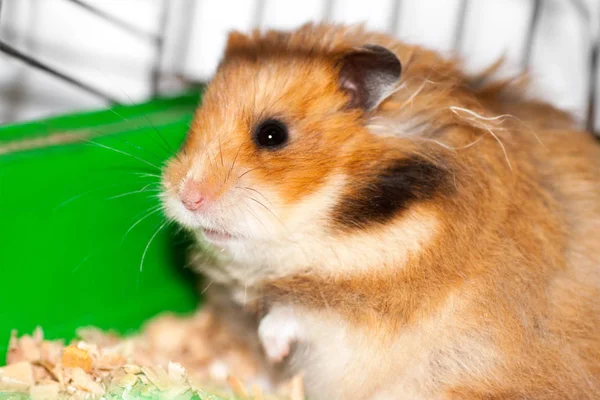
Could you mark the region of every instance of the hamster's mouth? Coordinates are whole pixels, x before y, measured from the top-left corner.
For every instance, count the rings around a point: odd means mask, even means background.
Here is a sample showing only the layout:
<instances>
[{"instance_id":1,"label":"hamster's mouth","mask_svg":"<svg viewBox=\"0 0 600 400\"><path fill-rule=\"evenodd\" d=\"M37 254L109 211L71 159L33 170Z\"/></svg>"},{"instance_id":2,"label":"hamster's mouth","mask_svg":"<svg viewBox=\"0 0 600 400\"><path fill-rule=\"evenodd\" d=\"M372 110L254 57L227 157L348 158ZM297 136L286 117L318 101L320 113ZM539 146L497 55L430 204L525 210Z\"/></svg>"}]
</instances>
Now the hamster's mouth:
<instances>
[{"instance_id":1,"label":"hamster's mouth","mask_svg":"<svg viewBox=\"0 0 600 400\"><path fill-rule=\"evenodd\" d=\"M212 243L221 244L226 242L234 238L234 236L225 232L212 229L205 228L203 231L204 236L208 241Z\"/></svg>"}]
</instances>

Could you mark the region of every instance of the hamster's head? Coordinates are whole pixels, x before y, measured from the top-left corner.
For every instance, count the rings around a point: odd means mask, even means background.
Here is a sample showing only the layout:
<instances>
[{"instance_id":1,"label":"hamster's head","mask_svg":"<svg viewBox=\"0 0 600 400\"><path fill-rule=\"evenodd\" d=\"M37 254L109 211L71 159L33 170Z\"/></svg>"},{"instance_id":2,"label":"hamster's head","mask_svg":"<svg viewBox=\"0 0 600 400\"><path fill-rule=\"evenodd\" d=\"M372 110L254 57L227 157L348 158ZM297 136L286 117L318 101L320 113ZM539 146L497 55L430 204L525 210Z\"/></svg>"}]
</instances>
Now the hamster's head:
<instances>
[{"instance_id":1,"label":"hamster's head","mask_svg":"<svg viewBox=\"0 0 600 400\"><path fill-rule=\"evenodd\" d=\"M411 201L434 190L440 177L437 169L390 144L388 138L372 134L366 124L366 117L376 112L397 88L402 79L402 66L398 56L386 47L370 45L323 51L307 47L294 49L289 39L283 40L285 47L266 43L234 33L230 38L225 56L204 94L203 100L179 154L169 162L164 172L164 206L169 217L206 238L211 243L242 263L267 265L271 263L309 265L326 249L333 249L344 237L385 224L398 217Z\"/></svg>"}]
</instances>

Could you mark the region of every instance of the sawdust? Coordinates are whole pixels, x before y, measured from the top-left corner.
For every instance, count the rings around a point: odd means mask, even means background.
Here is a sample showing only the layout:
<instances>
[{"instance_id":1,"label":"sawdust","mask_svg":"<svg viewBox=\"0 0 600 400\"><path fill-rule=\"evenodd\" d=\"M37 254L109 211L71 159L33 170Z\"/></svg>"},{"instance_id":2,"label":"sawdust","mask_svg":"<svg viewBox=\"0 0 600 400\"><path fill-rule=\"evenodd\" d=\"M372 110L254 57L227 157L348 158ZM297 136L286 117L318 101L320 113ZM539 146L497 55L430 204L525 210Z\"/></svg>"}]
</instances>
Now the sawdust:
<instances>
[{"instance_id":1,"label":"sawdust","mask_svg":"<svg viewBox=\"0 0 600 400\"><path fill-rule=\"evenodd\" d=\"M18 336L16 332L12 333L5 367L0 368L0 395L26 396L34 400L125 399L153 398L184 399L259 399L304 400L302 380L299 375L266 395L264 388L250 383L257 380L261 372L248 349L219 326L209 312L201 310L191 316L182 317L166 314L151 320L138 335L123 337L94 328L80 329L77 333L78 338L67 345L62 340L45 340L42 330L38 328L32 335Z\"/></svg>"}]
</instances>

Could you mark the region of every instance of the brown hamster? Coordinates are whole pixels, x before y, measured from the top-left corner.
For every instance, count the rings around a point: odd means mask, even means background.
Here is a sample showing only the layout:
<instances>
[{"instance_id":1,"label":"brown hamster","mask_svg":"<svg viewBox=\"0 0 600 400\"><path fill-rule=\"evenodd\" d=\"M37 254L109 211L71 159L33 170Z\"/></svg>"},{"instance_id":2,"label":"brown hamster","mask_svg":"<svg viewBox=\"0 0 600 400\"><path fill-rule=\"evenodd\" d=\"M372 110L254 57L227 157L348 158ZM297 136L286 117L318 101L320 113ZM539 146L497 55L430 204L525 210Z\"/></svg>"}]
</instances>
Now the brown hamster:
<instances>
[{"instance_id":1,"label":"brown hamster","mask_svg":"<svg viewBox=\"0 0 600 400\"><path fill-rule=\"evenodd\" d=\"M231 33L222 61L203 98L184 146L164 171L164 205L169 216L222 250L220 262L201 265L200 270L246 312L262 311L258 333L268 359L278 368L303 372L310 399L600 399L600 147L591 134L577 130L570 116L544 103L527 98L519 81L494 82L487 75L468 77L458 64L431 52L358 27L308 24L293 32Z\"/></svg>"}]
</instances>

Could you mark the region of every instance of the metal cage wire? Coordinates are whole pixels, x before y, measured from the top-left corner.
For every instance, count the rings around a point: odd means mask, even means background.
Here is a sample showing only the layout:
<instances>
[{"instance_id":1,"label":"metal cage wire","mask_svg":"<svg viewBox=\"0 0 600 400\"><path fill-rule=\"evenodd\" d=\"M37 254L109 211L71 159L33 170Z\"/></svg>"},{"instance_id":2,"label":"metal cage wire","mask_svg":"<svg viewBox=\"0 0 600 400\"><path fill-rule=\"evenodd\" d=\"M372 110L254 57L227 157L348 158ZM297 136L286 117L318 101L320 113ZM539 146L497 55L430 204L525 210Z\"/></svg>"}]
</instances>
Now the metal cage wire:
<instances>
[{"instance_id":1,"label":"metal cage wire","mask_svg":"<svg viewBox=\"0 0 600 400\"><path fill-rule=\"evenodd\" d=\"M160 95L160 80L164 73L161 68L163 60L169 10L168 0L161 0L157 34L146 32L124 21L117 16L106 12L82 0L61 0L68 2L122 30L124 34L135 36L151 44L155 50L155 57L153 63L151 85L151 92L153 96ZM598 92L598 67L600 48L600 35L593 30L592 13L583 0L569 0L569 4L576 10L588 36L589 47L588 72L589 83L586 96L587 102L585 117L585 128L600 138L600 133L596 131L596 108ZM119 101L102 89L76 78L21 50L16 48L0 37L0 52L53 76L78 88L94 95L110 104L119 104ZM531 12L524 40L525 44L521 58L521 66L524 70L529 67L535 42L537 28L542 8L549 0L526 0L532 2ZM459 54L463 43L468 11L472 0L460 0L456 26L452 43L454 52ZM394 0L388 23L387 31L394 33L398 30L399 17L402 10L402 0ZM266 0L257 0L252 19L252 26L260 27L265 16L265 10ZM325 0L321 18L325 21L331 20L336 0ZM0 0L0 24L2 20L2 12L3 0Z\"/></svg>"}]
</instances>

